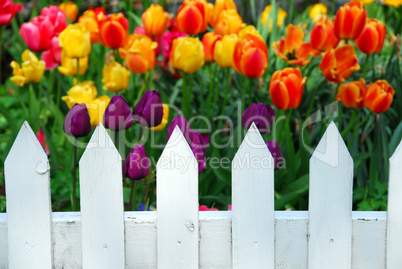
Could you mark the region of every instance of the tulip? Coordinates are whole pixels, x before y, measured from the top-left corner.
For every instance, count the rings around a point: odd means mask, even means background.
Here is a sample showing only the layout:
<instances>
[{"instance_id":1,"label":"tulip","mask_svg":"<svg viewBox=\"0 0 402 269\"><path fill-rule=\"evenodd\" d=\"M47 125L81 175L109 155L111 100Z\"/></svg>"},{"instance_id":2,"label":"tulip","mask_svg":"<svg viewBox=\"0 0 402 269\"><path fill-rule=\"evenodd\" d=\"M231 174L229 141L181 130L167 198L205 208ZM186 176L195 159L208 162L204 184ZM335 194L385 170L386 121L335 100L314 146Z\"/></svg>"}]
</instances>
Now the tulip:
<instances>
[{"instance_id":1,"label":"tulip","mask_svg":"<svg viewBox=\"0 0 402 269\"><path fill-rule=\"evenodd\" d=\"M393 100L395 92L394 87L390 86L388 82L384 80L378 80L375 82L370 84L367 88L366 95L364 101L364 106L371 111L375 113L382 113L386 111L390 106Z\"/></svg>"},{"instance_id":2,"label":"tulip","mask_svg":"<svg viewBox=\"0 0 402 269\"><path fill-rule=\"evenodd\" d=\"M147 34L153 36L159 36L163 34L166 30L169 24L170 18L169 13L164 11L163 7L157 4L151 4L151 5L142 15L141 19L144 26L144 28Z\"/></svg>"},{"instance_id":3,"label":"tulip","mask_svg":"<svg viewBox=\"0 0 402 269\"><path fill-rule=\"evenodd\" d=\"M174 40L173 43L169 60L171 65L175 68L190 74L196 72L204 63L204 51L203 46L201 42L198 38L188 37L181 37Z\"/></svg>"},{"instance_id":4,"label":"tulip","mask_svg":"<svg viewBox=\"0 0 402 269\"><path fill-rule=\"evenodd\" d=\"M70 109L76 104L80 104L87 103L92 101L96 98L97 94L97 90L95 86L93 81L84 81L80 83L79 83L71 88L68 92L67 90L67 96L63 96L61 100L65 101L69 109Z\"/></svg>"},{"instance_id":5,"label":"tulip","mask_svg":"<svg viewBox=\"0 0 402 269\"><path fill-rule=\"evenodd\" d=\"M9 79L15 83L19 86L22 87L25 85L33 82L36 83L40 82L44 74L45 70L45 62L41 60L39 61L35 54L28 50L25 50L21 56L22 60L21 67L16 61L12 61L10 65L13 70L13 76Z\"/></svg>"},{"instance_id":6,"label":"tulip","mask_svg":"<svg viewBox=\"0 0 402 269\"><path fill-rule=\"evenodd\" d=\"M56 6L52 5L51 5L42 9L40 16L48 17L53 25L54 26L55 36L58 36L67 26L67 21L65 12Z\"/></svg>"},{"instance_id":7,"label":"tulip","mask_svg":"<svg viewBox=\"0 0 402 269\"><path fill-rule=\"evenodd\" d=\"M184 116L180 115L173 118L167 130L167 141L169 141L170 137L174 130L176 126L178 126L180 130L188 142L189 140L189 138L190 126L187 120Z\"/></svg>"},{"instance_id":8,"label":"tulip","mask_svg":"<svg viewBox=\"0 0 402 269\"><path fill-rule=\"evenodd\" d=\"M140 144L138 144L132 149L124 162L123 167L123 176L132 180L140 180L147 177L149 173L150 162L149 161L146 154L144 147Z\"/></svg>"},{"instance_id":9,"label":"tulip","mask_svg":"<svg viewBox=\"0 0 402 269\"><path fill-rule=\"evenodd\" d=\"M164 41L163 39L163 35L167 32L165 32L160 36L154 36L147 34L144 27L142 26L137 26L134 30L134 34L139 34L148 36L151 40L154 40L154 43L158 44L154 50L155 51L155 55L157 58L162 51ZM130 39L130 35L126 40L123 45L123 50L124 48L124 46L127 45L127 39Z\"/></svg>"},{"instance_id":10,"label":"tulip","mask_svg":"<svg viewBox=\"0 0 402 269\"><path fill-rule=\"evenodd\" d=\"M202 41L204 49L204 58L205 62L209 63L210 62L214 62L214 52L215 46L217 42L218 41L222 40L222 37L218 35L217 35L213 32L208 32L203 36Z\"/></svg>"},{"instance_id":11,"label":"tulip","mask_svg":"<svg viewBox=\"0 0 402 269\"><path fill-rule=\"evenodd\" d=\"M355 71L360 69L353 45L344 45L336 49L332 49L325 53L319 66L325 77L330 81L337 83L343 82L347 78Z\"/></svg>"},{"instance_id":12,"label":"tulip","mask_svg":"<svg viewBox=\"0 0 402 269\"><path fill-rule=\"evenodd\" d=\"M195 158L196 158L198 165L198 173L200 174L205 170L206 166L205 156L204 152L201 148L197 147L190 147L193 153Z\"/></svg>"},{"instance_id":13,"label":"tulip","mask_svg":"<svg viewBox=\"0 0 402 269\"><path fill-rule=\"evenodd\" d=\"M155 50L157 46L157 43L152 41L148 36L139 34L131 34L127 39L124 44L122 48L119 49L120 56L125 59L126 64L129 69L133 72L137 74L143 74L154 69L155 65Z\"/></svg>"},{"instance_id":14,"label":"tulip","mask_svg":"<svg viewBox=\"0 0 402 269\"><path fill-rule=\"evenodd\" d=\"M152 91L148 90L150 91L146 91L134 108L133 113L135 121L146 127L154 127L158 125L162 122L163 116L163 107L159 92L157 91Z\"/></svg>"},{"instance_id":15,"label":"tulip","mask_svg":"<svg viewBox=\"0 0 402 269\"><path fill-rule=\"evenodd\" d=\"M76 76L77 74L77 61L79 67L78 74L81 75L85 74L87 70L88 66L88 57L78 58L71 58L67 57L63 51L61 53L61 66L58 67L58 71L63 74L67 76Z\"/></svg>"},{"instance_id":16,"label":"tulip","mask_svg":"<svg viewBox=\"0 0 402 269\"><path fill-rule=\"evenodd\" d=\"M267 69L268 63L268 52L266 43L258 36L250 34L246 34L236 45L233 58L234 65L237 71L238 72L248 77L252 78L261 77Z\"/></svg>"},{"instance_id":17,"label":"tulip","mask_svg":"<svg viewBox=\"0 0 402 269\"><path fill-rule=\"evenodd\" d=\"M36 134L36 137L38 141L44 150L46 154L47 155L49 156L50 155L50 151L47 143L46 142L46 138L42 128L41 126Z\"/></svg>"},{"instance_id":18,"label":"tulip","mask_svg":"<svg viewBox=\"0 0 402 269\"><path fill-rule=\"evenodd\" d=\"M228 10L226 10L221 12L216 23L214 27L214 32L219 35L236 34L244 27L244 24L242 19L236 10L232 9Z\"/></svg>"},{"instance_id":19,"label":"tulip","mask_svg":"<svg viewBox=\"0 0 402 269\"><path fill-rule=\"evenodd\" d=\"M106 15L106 10L102 7L92 8L94 7L89 7L88 9L89 11L93 11L95 14L97 18L97 19L99 22L103 20Z\"/></svg>"},{"instance_id":20,"label":"tulip","mask_svg":"<svg viewBox=\"0 0 402 269\"><path fill-rule=\"evenodd\" d=\"M359 81L354 81L339 85L339 90L337 96L337 100L342 102L346 108L362 108L366 92L366 83L364 79L363 78Z\"/></svg>"},{"instance_id":21,"label":"tulip","mask_svg":"<svg viewBox=\"0 0 402 269\"><path fill-rule=\"evenodd\" d=\"M169 64L169 60L171 52L172 46L172 44L174 40L179 38L180 37L187 37L187 34L181 32L177 30L177 27L172 27L171 31L167 31L163 34L162 39L161 52L162 50L163 60L162 65L168 69L171 73L175 74L180 77L175 71Z\"/></svg>"},{"instance_id":22,"label":"tulip","mask_svg":"<svg viewBox=\"0 0 402 269\"><path fill-rule=\"evenodd\" d=\"M61 3L58 7L65 12L70 21L71 22L75 22L76 19L78 14L78 7L74 2L68 1L66 2Z\"/></svg>"},{"instance_id":23,"label":"tulip","mask_svg":"<svg viewBox=\"0 0 402 269\"><path fill-rule=\"evenodd\" d=\"M199 207L199 211L220 211L216 208L208 208L208 207L204 205L200 205Z\"/></svg>"},{"instance_id":24,"label":"tulip","mask_svg":"<svg viewBox=\"0 0 402 269\"><path fill-rule=\"evenodd\" d=\"M333 22L329 21L326 16L323 16L313 27L310 34L310 42L313 48L320 51L324 52L334 48L338 45L340 39L336 37L334 33L334 27Z\"/></svg>"},{"instance_id":25,"label":"tulip","mask_svg":"<svg viewBox=\"0 0 402 269\"><path fill-rule=\"evenodd\" d=\"M133 122L131 110L129 106L123 97L119 95L114 95L106 109L104 116L105 127L111 130L115 131L119 131L127 129L131 126Z\"/></svg>"},{"instance_id":26,"label":"tulip","mask_svg":"<svg viewBox=\"0 0 402 269\"><path fill-rule=\"evenodd\" d=\"M128 21L122 13L116 14L111 14L102 20L99 27L100 31L100 39L103 45L112 49L116 49L122 46L128 34Z\"/></svg>"},{"instance_id":27,"label":"tulip","mask_svg":"<svg viewBox=\"0 0 402 269\"><path fill-rule=\"evenodd\" d=\"M167 104L163 104L163 115L162 122L158 125L154 127L148 128L149 129L153 131L159 131L163 130L166 126L168 122L169 114L169 105Z\"/></svg>"},{"instance_id":28,"label":"tulip","mask_svg":"<svg viewBox=\"0 0 402 269\"><path fill-rule=\"evenodd\" d=\"M85 104L75 104L70 110L67 114L64 123L63 128L65 133L70 136L74 136L75 138L87 136L91 131L92 127L90 123L90 117L88 113L87 108Z\"/></svg>"},{"instance_id":29,"label":"tulip","mask_svg":"<svg viewBox=\"0 0 402 269\"><path fill-rule=\"evenodd\" d=\"M193 130L189 130L188 133L188 138L186 138L191 148L198 148L202 149L203 153L206 154L207 149L209 142L209 135L207 134L202 134L197 131Z\"/></svg>"},{"instance_id":30,"label":"tulip","mask_svg":"<svg viewBox=\"0 0 402 269\"><path fill-rule=\"evenodd\" d=\"M217 41L215 47L214 54L214 58L216 62L220 67L225 68L233 68L234 66L233 57L236 45L238 41L238 38L236 34L232 34L230 35L225 35L222 39Z\"/></svg>"},{"instance_id":31,"label":"tulip","mask_svg":"<svg viewBox=\"0 0 402 269\"><path fill-rule=\"evenodd\" d=\"M351 2L344 4L337 12L335 20L334 29L335 34L338 38L343 39L350 39L354 40L359 36L363 29L366 23L367 15L367 11L363 8L363 4L359 1L351 1Z\"/></svg>"},{"instance_id":32,"label":"tulip","mask_svg":"<svg viewBox=\"0 0 402 269\"><path fill-rule=\"evenodd\" d=\"M186 33L190 35L196 35L206 31L211 11L206 0L185 0L179 9L176 15L176 24L178 28L181 32Z\"/></svg>"},{"instance_id":33,"label":"tulip","mask_svg":"<svg viewBox=\"0 0 402 269\"><path fill-rule=\"evenodd\" d=\"M90 54L91 50L91 43L90 32L86 30L86 28L81 24L78 23L73 25L69 25L59 36L59 42L66 56L72 58L81 58L86 57Z\"/></svg>"},{"instance_id":34,"label":"tulip","mask_svg":"<svg viewBox=\"0 0 402 269\"><path fill-rule=\"evenodd\" d=\"M261 14L261 24L266 27L268 22L268 27L270 34L272 31L273 23L273 19L269 17L272 7L271 5L267 5L264 10ZM278 10L277 16L277 20L276 27L279 28L283 25L283 22L287 15L286 11L279 7Z\"/></svg>"},{"instance_id":35,"label":"tulip","mask_svg":"<svg viewBox=\"0 0 402 269\"><path fill-rule=\"evenodd\" d=\"M94 10L88 10L83 13L83 15L78 18L78 23L84 25L86 29L90 32L91 42L93 44L98 43L100 42L99 31L99 23L100 21ZM103 19L103 16L100 17Z\"/></svg>"},{"instance_id":36,"label":"tulip","mask_svg":"<svg viewBox=\"0 0 402 269\"><path fill-rule=\"evenodd\" d=\"M272 42L272 48L277 56L292 65L304 66L310 63L309 56L316 56L321 55L319 51L315 50L309 42L303 42L304 37L304 33L301 27L289 24L286 29L286 37L281 39L277 42Z\"/></svg>"},{"instance_id":37,"label":"tulip","mask_svg":"<svg viewBox=\"0 0 402 269\"><path fill-rule=\"evenodd\" d=\"M365 5L370 4L374 2L374 0L362 0L362 3Z\"/></svg>"},{"instance_id":38,"label":"tulip","mask_svg":"<svg viewBox=\"0 0 402 269\"><path fill-rule=\"evenodd\" d=\"M104 95L97 98L92 101L86 103L89 115L90 115L90 121L92 126L95 127L100 123L98 122L104 123L103 120L105 111L110 101L110 97L106 96L108 95Z\"/></svg>"},{"instance_id":39,"label":"tulip","mask_svg":"<svg viewBox=\"0 0 402 269\"><path fill-rule=\"evenodd\" d=\"M112 60L109 64L104 66L103 71L103 77L102 82L104 83L104 87L103 88L110 91L115 92L121 91L127 89L130 75L131 75L129 71L120 64Z\"/></svg>"},{"instance_id":40,"label":"tulip","mask_svg":"<svg viewBox=\"0 0 402 269\"><path fill-rule=\"evenodd\" d=\"M272 156L274 161L274 169L276 170L281 168L283 163L283 156L280 150L280 146L279 145L276 141L272 140L265 143Z\"/></svg>"},{"instance_id":41,"label":"tulip","mask_svg":"<svg viewBox=\"0 0 402 269\"><path fill-rule=\"evenodd\" d=\"M322 17L326 15L327 15L327 7L325 4L321 3L317 3L310 7L308 14L310 18L314 21L315 21L319 20Z\"/></svg>"},{"instance_id":42,"label":"tulip","mask_svg":"<svg viewBox=\"0 0 402 269\"><path fill-rule=\"evenodd\" d=\"M54 26L48 17L42 16L32 18L31 22L23 23L20 28L19 32L22 38L30 50L35 51L43 51L49 49L51 44L51 40L54 35L55 31L55 27Z\"/></svg>"},{"instance_id":43,"label":"tulip","mask_svg":"<svg viewBox=\"0 0 402 269\"><path fill-rule=\"evenodd\" d=\"M7 25L10 23L17 12L21 12L23 9L23 5L19 3L14 5L13 0L3 0L1 1L0 2L0 27Z\"/></svg>"},{"instance_id":44,"label":"tulip","mask_svg":"<svg viewBox=\"0 0 402 269\"><path fill-rule=\"evenodd\" d=\"M213 27L216 25L216 24L221 13L226 10L230 10L232 9L237 11L237 8L235 2L232 0L215 0L215 4L211 15L210 18L209 22L212 28Z\"/></svg>"},{"instance_id":45,"label":"tulip","mask_svg":"<svg viewBox=\"0 0 402 269\"><path fill-rule=\"evenodd\" d=\"M286 110L287 109L297 108L301 103L304 86L307 78L302 78L302 74L298 68L284 68L283 70L279 70L274 73L271 78L269 86L270 95L273 102L278 109Z\"/></svg>"},{"instance_id":46,"label":"tulip","mask_svg":"<svg viewBox=\"0 0 402 269\"><path fill-rule=\"evenodd\" d=\"M400 0L384 0L384 4L388 6L392 6L396 8L398 8L401 4L402 6L402 1Z\"/></svg>"},{"instance_id":47,"label":"tulip","mask_svg":"<svg viewBox=\"0 0 402 269\"><path fill-rule=\"evenodd\" d=\"M273 109L269 106L262 103L253 103L243 112L242 117L241 124L244 129L248 130L252 124L254 122L261 134L267 133L270 130L275 119L275 113Z\"/></svg>"},{"instance_id":48,"label":"tulip","mask_svg":"<svg viewBox=\"0 0 402 269\"><path fill-rule=\"evenodd\" d=\"M249 25L243 28L242 28L238 34L239 39L244 39L244 37L248 34L250 34L261 38L262 41L263 39L259 31L253 25Z\"/></svg>"},{"instance_id":49,"label":"tulip","mask_svg":"<svg viewBox=\"0 0 402 269\"><path fill-rule=\"evenodd\" d=\"M386 26L380 21L376 19L368 19L366 25L363 30L359 36L355 41L357 47L363 52L367 54L379 53L382 49L386 35Z\"/></svg>"},{"instance_id":50,"label":"tulip","mask_svg":"<svg viewBox=\"0 0 402 269\"><path fill-rule=\"evenodd\" d=\"M61 53L62 49L59 45L59 42L58 37L53 37L51 40L50 47L48 50L44 51L41 55L41 59L45 62L47 70L52 69L58 66L61 62Z\"/></svg>"}]
</instances>

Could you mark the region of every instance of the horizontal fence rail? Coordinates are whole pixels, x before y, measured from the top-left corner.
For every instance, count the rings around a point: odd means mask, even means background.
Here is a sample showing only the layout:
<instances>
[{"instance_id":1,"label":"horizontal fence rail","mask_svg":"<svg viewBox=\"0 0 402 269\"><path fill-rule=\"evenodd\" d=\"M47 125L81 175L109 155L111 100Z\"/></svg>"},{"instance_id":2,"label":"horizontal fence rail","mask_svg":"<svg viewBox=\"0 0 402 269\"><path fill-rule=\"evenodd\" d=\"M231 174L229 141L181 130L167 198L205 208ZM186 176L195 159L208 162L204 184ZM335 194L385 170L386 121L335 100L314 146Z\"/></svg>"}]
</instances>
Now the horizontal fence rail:
<instances>
[{"instance_id":1,"label":"horizontal fence rail","mask_svg":"<svg viewBox=\"0 0 402 269\"><path fill-rule=\"evenodd\" d=\"M320 269L402 269L402 142L397 148L390 161L388 212L352 212L353 178L353 161L334 123L330 124L310 160L309 211L274 211L274 178L272 157L255 125L250 127L232 163L232 212L198 212L198 164L181 131L176 127L165 148L157 165L157 212L124 212L123 203L121 157L101 123L95 131L80 161L80 180L81 212L51 212L50 181L50 169L47 157L27 122L24 122L5 162L6 195L7 213L0 214L0 269L51 268L75 269L144 268L233 268ZM188 166L184 169L174 162L182 158Z\"/></svg>"}]
</instances>

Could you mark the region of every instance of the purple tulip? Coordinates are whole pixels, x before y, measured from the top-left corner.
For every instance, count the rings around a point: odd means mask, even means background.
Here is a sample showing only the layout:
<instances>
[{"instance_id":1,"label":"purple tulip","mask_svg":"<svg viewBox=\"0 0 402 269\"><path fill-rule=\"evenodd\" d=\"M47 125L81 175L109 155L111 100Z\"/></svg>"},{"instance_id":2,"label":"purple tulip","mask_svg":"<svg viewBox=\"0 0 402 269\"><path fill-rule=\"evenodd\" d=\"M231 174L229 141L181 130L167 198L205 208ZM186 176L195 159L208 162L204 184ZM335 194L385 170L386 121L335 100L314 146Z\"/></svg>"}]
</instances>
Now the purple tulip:
<instances>
[{"instance_id":1,"label":"purple tulip","mask_svg":"<svg viewBox=\"0 0 402 269\"><path fill-rule=\"evenodd\" d=\"M189 137L190 126L187 120L183 115L180 115L173 118L167 130L167 141L168 141L176 126L178 126L181 131L186 139L187 141Z\"/></svg>"},{"instance_id":2,"label":"purple tulip","mask_svg":"<svg viewBox=\"0 0 402 269\"><path fill-rule=\"evenodd\" d=\"M87 108L85 104L75 104L70 110L67 115L65 119L63 127L64 131L67 135L77 137L75 138L82 137L83 137L87 135L91 132L92 127L90 121L90 116L89 116Z\"/></svg>"},{"instance_id":3,"label":"purple tulip","mask_svg":"<svg viewBox=\"0 0 402 269\"><path fill-rule=\"evenodd\" d=\"M205 156L203 149L199 147L190 147L198 163L198 173L201 174L204 170L206 166L206 162L204 158Z\"/></svg>"},{"instance_id":4,"label":"purple tulip","mask_svg":"<svg viewBox=\"0 0 402 269\"><path fill-rule=\"evenodd\" d=\"M123 165L123 176L128 178L132 180L139 180L144 178L149 174L149 170L150 164L143 146L139 144L134 147L129 154L126 159Z\"/></svg>"},{"instance_id":5,"label":"purple tulip","mask_svg":"<svg viewBox=\"0 0 402 269\"><path fill-rule=\"evenodd\" d=\"M202 149L204 153L205 155L206 153L209 141L209 135L207 134L201 134L197 131L190 130L189 133L189 142L191 147L197 147Z\"/></svg>"},{"instance_id":6,"label":"purple tulip","mask_svg":"<svg viewBox=\"0 0 402 269\"><path fill-rule=\"evenodd\" d=\"M133 113L135 121L139 123L143 126L150 127L154 127L158 125L162 122L163 114L163 107L159 92L157 91L146 91L134 108Z\"/></svg>"},{"instance_id":7,"label":"purple tulip","mask_svg":"<svg viewBox=\"0 0 402 269\"><path fill-rule=\"evenodd\" d=\"M281 168L283 163L283 156L280 150L280 146L279 145L276 141L272 140L267 142L266 143L266 144L274 160L274 164L275 170Z\"/></svg>"},{"instance_id":8,"label":"purple tulip","mask_svg":"<svg viewBox=\"0 0 402 269\"><path fill-rule=\"evenodd\" d=\"M252 104L243 112L242 117L242 121L241 123L244 129L248 130L252 124L254 122L259 130L262 134L266 133L270 130L273 123L275 119L275 113L273 109L269 106L262 103L254 104L256 103Z\"/></svg>"},{"instance_id":9,"label":"purple tulip","mask_svg":"<svg viewBox=\"0 0 402 269\"><path fill-rule=\"evenodd\" d=\"M123 97L119 95L112 96L112 98L108 106L105 111L104 115L104 119L105 127L111 130L115 131L119 131L127 129L132 125L133 121L131 111L129 106L126 102Z\"/></svg>"}]
</instances>

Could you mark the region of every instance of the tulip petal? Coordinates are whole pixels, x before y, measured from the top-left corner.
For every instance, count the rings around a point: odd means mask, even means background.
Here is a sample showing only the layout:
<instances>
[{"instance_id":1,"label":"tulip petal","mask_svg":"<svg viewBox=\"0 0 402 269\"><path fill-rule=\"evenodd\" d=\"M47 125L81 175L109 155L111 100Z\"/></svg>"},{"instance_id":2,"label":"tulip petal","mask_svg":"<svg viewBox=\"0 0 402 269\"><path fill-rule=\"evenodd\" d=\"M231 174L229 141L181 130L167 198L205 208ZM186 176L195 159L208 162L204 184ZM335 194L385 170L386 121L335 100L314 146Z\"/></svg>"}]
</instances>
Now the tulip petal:
<instances>
[{"instance_id":1,"label":"tulip petal","mask_svg":"<svg viewBox=\"0 0 402 269\"><path fill-rule=\"evenodd\" d=\"M260 49L256 48L250 48L250 49L246 51L247 52L243 54L241 62L241 69L243 74L248 77L253 78L259 77L263 75L267 67L268 63L267 57L266 56Z\"/></svg>"},{"instance_id":2,"label":"tulip petal","mask_svg":"<svg viewBox=\"0 0 402 269\"><path fill-rule=\"evenodd\" d=\"M287 52L291 52L295 49L299 47L302 43L304 38L304 33L301 27L299 26L295 26L291 24L286 27L287 31L285 39L285 48Z\"/></svg>"},{"instance_id":3,"label":"tulip petal","mask_svg":"<svg viewBox=\"0 0 402 269\"><path fill-rule=\"evenodd\" d=\"M281 81L276 80L271 83L270 88L270 92L271 98L273 102L278 109L287 109L289 104L289 95L287 90L285 84Z\"/></svg>"}]
</instances>

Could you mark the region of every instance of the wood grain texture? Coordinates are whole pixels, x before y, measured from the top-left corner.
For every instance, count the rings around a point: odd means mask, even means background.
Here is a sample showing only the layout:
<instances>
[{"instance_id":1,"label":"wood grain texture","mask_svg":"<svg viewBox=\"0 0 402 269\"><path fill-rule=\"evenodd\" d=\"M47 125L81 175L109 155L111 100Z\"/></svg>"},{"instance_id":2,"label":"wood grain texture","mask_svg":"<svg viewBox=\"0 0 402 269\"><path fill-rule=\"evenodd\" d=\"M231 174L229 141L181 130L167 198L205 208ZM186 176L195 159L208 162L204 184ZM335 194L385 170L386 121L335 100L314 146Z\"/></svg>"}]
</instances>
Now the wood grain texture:
<instances>
[{"instance_id":1,"label":"wood grain texture","mask_svg":"<svg viewBox=\"0 0 402 269\"><path fill-rule=\"evenodd\" d=\"M157 267L160 269L181 269L179 268L187 269L198 268L199 262L199 253L198 242L199 238L198 193L198 164L191 150L179 128L176 126L157 164L156 178L157 192L157 256Z\"/></svg>"},{"instance_id":2,"label":"wood grain texture","mask_svg":"<svg viewBox=\"0 0 402 269\"><path fill-rule=\"evenodd\" d=\"M102 124L100 123L95 130L89 143L79 163L80 175L80 180L82 243L82 251L83 267L90 269L107 269L112 268L123 269L125 265L124 230L124 218L122 176L122 165L121 158L113 143Z\"/></svg>"},{"instance_id":3,"label":"wood grain texture","mask_svg":"<svg viewBox=\"0 0 402 269\"><path fill-rule=\"evenodd\" d=\"M248 268L259 269L273 268L274 262L274 161L256 125L253 123L249 129L232 162L232 220L233 268L238 269Z\"/></svg>"},{"instance_id":4,"label":"wood grain texture","mask_svg":"<svg viewBox=\"0 0 402 269\"><path fill-rule=\"evenodd\" d=\"M312 156L310 160L309 206L309 237L308 268L311 269L350 269L352 256L352 209L353 175L353 160L335 124L331 122Z\"/></svg>"},{"instance_id":5,"label":"wood grain texture","mask_svg":"<svg viewBox=\"0 0 402 269\"><path fill-rule=\"evenodd\" d=\"M8 234L8 256L10 268L28 268L33 269L37 268L44 269L53 267L52 247L50 183L49 172L50 169L47 157L28 123L24 122L5 161L5 170L7 218Z\"/></svg>"}]
</instances>

